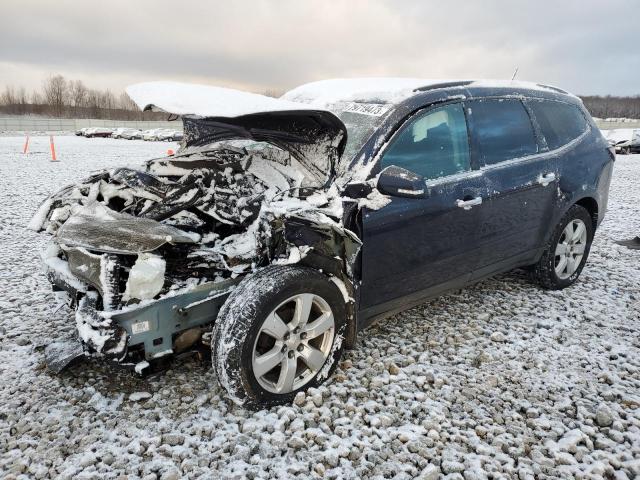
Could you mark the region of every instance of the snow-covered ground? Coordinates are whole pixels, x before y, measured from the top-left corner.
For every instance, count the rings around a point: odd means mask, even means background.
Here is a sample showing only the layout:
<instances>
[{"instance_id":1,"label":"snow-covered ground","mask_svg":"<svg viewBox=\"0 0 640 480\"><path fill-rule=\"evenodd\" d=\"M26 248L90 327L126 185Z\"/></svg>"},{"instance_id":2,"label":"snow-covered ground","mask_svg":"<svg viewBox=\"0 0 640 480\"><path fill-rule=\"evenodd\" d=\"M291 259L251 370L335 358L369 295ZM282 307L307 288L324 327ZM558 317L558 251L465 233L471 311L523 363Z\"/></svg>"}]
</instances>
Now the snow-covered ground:
<instances>
[{"instance_id":1,"label":"snow-covered ground","mask_svg":"<svg viewBox=\"0 0 640 480\"><path fill-rule=\"evenodd\" d=\"M296 398L295 404L256 412L245 411L228 401L209 366L190 359L177 360L168 372L146 379L99 362L84 363L57 377L45 371L40 345L55 337L73 334L73 321L67 308L59 309L39 266L38 251L44 238L24 228L41 200L62 185L86 176L91 170L133 163L161 155L176 144L72 137L57 137L58 163L49 162L48 137L31 138L31 155L22 155L23 137L0 137L0 477L47 478L247 478L433 478L466 479L497 478L601 478L630 479L640 475L640 253L613 243L640 234L640 155L617 158L607 217L597 235L588 263L578 284L561 292L547 292L528 282L522 273L514 272L438 299L395 316L364 333L326 386Z\"/></svg>"}]
</instances>

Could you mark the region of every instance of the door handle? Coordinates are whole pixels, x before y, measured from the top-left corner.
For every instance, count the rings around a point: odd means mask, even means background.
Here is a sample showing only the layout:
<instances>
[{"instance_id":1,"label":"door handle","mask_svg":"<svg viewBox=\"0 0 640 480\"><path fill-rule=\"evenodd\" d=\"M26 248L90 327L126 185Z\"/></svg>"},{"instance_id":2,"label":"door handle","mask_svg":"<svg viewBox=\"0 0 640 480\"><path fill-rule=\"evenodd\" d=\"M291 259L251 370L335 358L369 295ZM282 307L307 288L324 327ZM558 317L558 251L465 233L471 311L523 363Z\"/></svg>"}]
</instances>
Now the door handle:
<instances>
[{"instance_id":1,"label":"door handle","mask_svg":"<svg viewBox=\"0 0 640 480\"><path fill-rule=\"evenodd\" d=\"M552 182L556 180L556 176L555 173L547 173L543 175L541 175L538 179L538 183L544 187L545 187Z\"/></svg>"},{"instance_id":2,"label":"door handle","mask_svg":"<svg viewBox=\"0 0 640 480\"><path fill-rule=\"evenodd\" d=\"M456 200L456 204L459 208L463 208L465 210L469 210L474 206L482 204L482 197L478 197L468 200L459 200L461 199Z\"/></svg>"}]
</instances>

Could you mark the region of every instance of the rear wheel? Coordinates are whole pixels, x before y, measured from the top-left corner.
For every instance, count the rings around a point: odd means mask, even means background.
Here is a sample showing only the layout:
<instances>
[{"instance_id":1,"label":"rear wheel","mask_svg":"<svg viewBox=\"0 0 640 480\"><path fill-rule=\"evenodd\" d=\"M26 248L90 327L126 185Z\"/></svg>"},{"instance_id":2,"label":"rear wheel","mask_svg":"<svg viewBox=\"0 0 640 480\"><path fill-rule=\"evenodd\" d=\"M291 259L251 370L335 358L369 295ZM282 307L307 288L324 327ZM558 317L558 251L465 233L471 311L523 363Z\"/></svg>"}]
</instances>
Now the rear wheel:
<instances>
[{"instance_id":1,"label":"rear wheel","mask_svg":"<svg viewBox=\"0 0 640 480\"><path fill-rule=\"evenodd\" d=\"M578 205L573 205L558 223L539 261L533 268L532 273L535 279L544 287L550 289L561 289L572 285L578 278L587 260L594 233L594 229L591 216L586 209Z\"/></svg>"},{"instance_id":2,"label":"rear wheel","mask_svg":"<svg viewBox=\"0 0 640 480\"><path fill-rule=\"evenodd\" d=\"M217 318L212 342L213 364L220 382L236 403L257 407L262 407L291 401L297 392L322 383L333 371L342 353L342 341L346 324L346 313L344 299L339 289L322 274L310 268L294 266L270 266L244 279L230 295Z\"/></svg>"}]
</instances>

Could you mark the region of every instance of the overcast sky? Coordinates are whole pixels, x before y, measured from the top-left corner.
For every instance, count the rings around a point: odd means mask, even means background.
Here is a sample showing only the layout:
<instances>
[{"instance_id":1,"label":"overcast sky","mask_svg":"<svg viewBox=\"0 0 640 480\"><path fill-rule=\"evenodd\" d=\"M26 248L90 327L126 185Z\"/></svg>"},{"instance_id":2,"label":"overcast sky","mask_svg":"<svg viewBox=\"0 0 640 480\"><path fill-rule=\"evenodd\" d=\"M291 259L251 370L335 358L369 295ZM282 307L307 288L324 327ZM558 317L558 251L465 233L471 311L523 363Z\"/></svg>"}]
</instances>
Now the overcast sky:
<instances>
[{"instance_id":1,"label":"overcast sky","mask_svg":"<svg viewBox=\"0 0 640 480\"><path fill-rule=\"evenodd\" d=\"M0 0L0 89L7 85L41 88L43 78L56 72L85 82L89 87L110 88L119 93L128 84L149 80L169 79L235 87L260 92L266 89L285 90L302 83L327 78L363 76L406 76L432 78L510 78L518 66L518 79L553 84L579 94L640 94L640 1L636 0L492 0L474 1L366 0L280 1L104 0Z\"/></svg>"}]
</instances>

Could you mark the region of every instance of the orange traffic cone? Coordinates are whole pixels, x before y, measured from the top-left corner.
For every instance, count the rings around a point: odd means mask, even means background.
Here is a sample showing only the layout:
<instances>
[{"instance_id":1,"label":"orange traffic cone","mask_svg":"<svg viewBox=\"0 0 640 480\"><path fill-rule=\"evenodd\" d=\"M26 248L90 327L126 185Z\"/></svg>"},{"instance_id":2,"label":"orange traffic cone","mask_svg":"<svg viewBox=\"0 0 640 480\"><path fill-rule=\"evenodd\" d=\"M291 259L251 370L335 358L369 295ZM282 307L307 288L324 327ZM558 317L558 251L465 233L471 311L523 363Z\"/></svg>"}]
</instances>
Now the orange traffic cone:
<instances>
[{"instance_id":1,"label":"orange traffic cone","mask_svg":"<svg viewBox=\"0 0 640 480\"><path fill-rule=\"evenodd\" d=\"M50 142L51 156L52 156L51 161L57 161L55 149L53 136L51 134L50 138Z\"/></svg>"}]
</instances>

